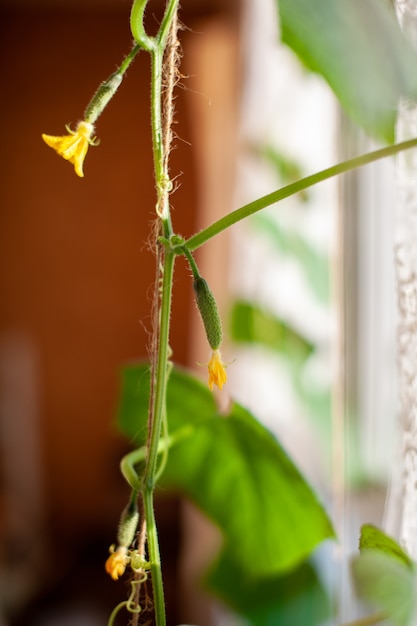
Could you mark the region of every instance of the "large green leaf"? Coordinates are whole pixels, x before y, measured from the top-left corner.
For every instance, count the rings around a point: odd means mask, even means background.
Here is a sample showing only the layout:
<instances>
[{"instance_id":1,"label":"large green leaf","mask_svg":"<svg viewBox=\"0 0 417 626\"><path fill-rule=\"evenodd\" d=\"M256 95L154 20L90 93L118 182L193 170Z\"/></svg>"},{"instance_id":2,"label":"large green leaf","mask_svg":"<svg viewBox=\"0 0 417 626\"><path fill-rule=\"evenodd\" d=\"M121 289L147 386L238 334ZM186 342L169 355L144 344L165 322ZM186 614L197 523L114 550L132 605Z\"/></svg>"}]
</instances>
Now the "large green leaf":
<instances>
[{"instance_id":1,"label":"large green leaf","mask_svg":"<svg viewBox=\"0 0 417 626\"><path fill-rule=\"evenodd\" d=\"M313 626L321 624L329 617L330 611L329 599L312 565L308 562L304 562L294 570L281 576L274 576L267 578L257 578L256 573L244 572L236 565L226 549L207 576L206 582L209 590L229 605L239 614L245 617L247 622L252 626L292 626L296 625Z\"/></svg>"},{"instance_id":2,"label":"large green leaf","mask_svg":"<svg viewBox=\"0 0 417 626\"><path fill-rule=\"evenodd\" d=\"M306 558L323 539L335 536L327 515L312 490L275 438L243 407L233 403L228 415L219 415L211 392L196 379L183 371L174 368L168 384L167 405L170 434L190 424L194 427L191 436L177 444L171 449L162 481L164 487L179 490L193 500L222 530L225 542L235 561L245 572L256 571L257 575L267 577L293 568ZM119 423L123 432L139 444L143 444L147 410L148 385L146 365L127 367L124 376Z\"/></svg>"},{"instance_id":3,"label":"large green leaf","mask_svg":"<svg viewBox=\"0 0 417 626\"><path fill-rule=\"evenodd\" d=\"M366 601L374 605L386 615L390 622L398 626L414 626L417 615L416 595L417 591L417 580L415 566L413 562L396 541L372 525L366 525L361 528L360 548L361 554L352 561L352 568L357 591L359 596Z\"/></svg>"},{"instance_id":4,"label":"large green leaf","mask_svg":"<svg viewBox=\"0 0 417 626\"><path fill-rule=\"evenodd\" d=\"M213 394L208 391L207 387L196 378L186 374L183 370L175 368L171 374L168 386L167 399L170 432L173 433L186 423L190 422L197 427L218 414L216 403ZM131 439L133 444L139 447L145 444L147 431L147 420L149 396L149 368L147 364L141 363L127 366L122 370L122 385L118 416L118 423L121 431Z\"/></svg>"},{"instance_id":5,"label":"large green leaf","mask_svg":"<svg viewBox=\"0 0 417 626\"><path fill-rule=\"evenodd\" d=\"M402 95L415 98L417 93L417 56L403 36L398 25L393 7L388 0L278 0L283 41L291 47L308 68L321 74L328 82L348 114L371 135L390 142L394 140L394 125L398 98Z\"/></svg>"},{"instance_id":6,"label":"large green leaf","mask_svg":"<svg viewBox=\"0 0 417 626\"><path fill-rule=\"evenodd\" d=\"M379 551L369 549L354 560L352 564L354 577L358 594L362 599L374 605L386 615L390 621L397 626L414 626L416 614L416 597L417 589L415 572L395 558Z\"/></svg>"},{"instance_id":7,"label":"large green leaf","mask_svg":"<svg viewBox=\"0 0 417 626\"><path fill-rule=\"evenodd\" d=\"M361 553L368 549L377 550L399 560L409 568L414 569L414 565L413 562L408 555L394 539L386 534L378 528L370 524L362 525L359 546Z\"/></svg>"}]
</instances>

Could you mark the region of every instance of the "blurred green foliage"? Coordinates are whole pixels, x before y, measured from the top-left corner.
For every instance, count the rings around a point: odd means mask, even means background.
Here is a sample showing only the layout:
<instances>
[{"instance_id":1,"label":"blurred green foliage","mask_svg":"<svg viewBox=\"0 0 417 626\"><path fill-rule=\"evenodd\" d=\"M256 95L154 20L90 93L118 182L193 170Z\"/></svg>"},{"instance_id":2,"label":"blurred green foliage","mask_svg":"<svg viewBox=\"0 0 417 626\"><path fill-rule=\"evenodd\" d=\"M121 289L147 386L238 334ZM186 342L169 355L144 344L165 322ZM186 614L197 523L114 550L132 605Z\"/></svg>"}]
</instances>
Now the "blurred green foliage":
<instances>
[{"instance_id":1,"label":"blurred green foliage","mask_svg":"<svg viewBox=\"0 0 417 626\"><path fill-rule=\"evenodd\" d=\"M392 3L386 0L276 0L279 10L282 39L298 56L306 67L324 77L349 116L371 136L390 143L394 141L394 134L397 105L401 96L413 99L417 98L417 54L401 33Z\"/></svg>"},{"instance_id":2,"label":"blurred green foliage","mask_svg":"<svg viewBox=\"0 0 417 626\"><path fill-rule=\"evenodd\" d=\"M217 589L217 581L224 579L232 567L236 576L222 591L223 599L243 612L255 624L265 624L268 611L276 616L279 606L288 611L288 605L278 594L280 590L296 589L294 569L300 568L309 586L320 599L324 593L312 573L303 568L302 563L323 540L334 537L334 531L327 515L313 491L275 438L243 407L234 403L227 414L219 414L212 394L207 387L185 371L175 368L170 374L167 397L167 408L169 431L172 436L188 427L187 435L172 446L161 481L161 487L179 491L191 499L221 530L223 537L223 552L210 578L210 586ZM141 447L145 442L149 392L149 371L146 363L127 367L123 373L119 423L122 432ZM247 606L247 589L242 581L250 581L252 599L264 616L261 621L255 615L255 605Z\"/></svg>"}]
</instances>

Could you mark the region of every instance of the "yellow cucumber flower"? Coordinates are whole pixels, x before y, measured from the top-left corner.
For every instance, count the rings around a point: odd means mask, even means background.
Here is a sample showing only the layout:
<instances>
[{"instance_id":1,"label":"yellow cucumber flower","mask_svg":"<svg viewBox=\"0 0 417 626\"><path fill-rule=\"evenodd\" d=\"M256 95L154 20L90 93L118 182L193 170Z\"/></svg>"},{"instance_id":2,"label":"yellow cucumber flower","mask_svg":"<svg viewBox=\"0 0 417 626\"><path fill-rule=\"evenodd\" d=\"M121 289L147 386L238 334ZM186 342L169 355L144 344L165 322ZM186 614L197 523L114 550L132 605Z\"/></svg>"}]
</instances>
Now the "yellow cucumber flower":
<instances>
[{"instance_id":1,"label":"yellow cucumber flower","mask_svg":"<svg viewBox=\"0 0 417 626\"><path fill-rule=\"evenodd\" d=\"M226 371L226 367L222 360L220 350L216 349L212 351L211 359L208 364L209 379L208 383L210 390L213 390L213 385L215 384L221 390L227 379Z\"/></svg>"},{"instance_id":2,"label":"yellow cucumber flower","mask_svg":"<svg viewBox=\"0 0 417 626\"><path fill-rule=\"evenodd\" d=\"M62 136L54 136L42 134L42 137L46 144L52 148L61 156L74 165L75 172L78 176L83 177L83 164L89 145L97 145L94 137L93 139L94 125L86 121L80 121L74 131L67 127L69 134Z\"/></svg>"},{"instance_id":3,"label":"yellow cucumber flower","mask_svg":"<svg viewBox=\"0 0 417 626\"><path fill-rule=\"evenodd\" d=\"M105 564L105 569L107 573L111 576L113 580L118 580L119 577L123 575L128 564L130 560L126 546L120 546L114 551L114 545L111 549L111 553L107 560Z\"/></svg>"}]
</instances>

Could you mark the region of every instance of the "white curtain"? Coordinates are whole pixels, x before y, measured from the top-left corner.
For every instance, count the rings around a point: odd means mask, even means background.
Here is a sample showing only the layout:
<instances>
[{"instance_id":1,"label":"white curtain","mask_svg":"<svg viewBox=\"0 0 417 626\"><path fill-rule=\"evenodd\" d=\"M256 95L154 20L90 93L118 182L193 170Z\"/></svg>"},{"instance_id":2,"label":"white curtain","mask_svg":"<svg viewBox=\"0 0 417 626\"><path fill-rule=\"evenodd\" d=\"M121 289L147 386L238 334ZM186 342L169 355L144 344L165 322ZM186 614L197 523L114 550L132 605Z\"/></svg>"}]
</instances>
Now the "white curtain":
<instances>
[{"instance_id":1,"label":"white curtain","mask_svg":"<svg viewBox=\"0 0 417 626\"><path fill-rule=\"evenodd\" d=\"M395 264L397 284L398 312L398 379L401 425L401 447L397 466L394 472L392 488L387 510L386 531L397 536L412 558L417 559L417 150L413 150L398 156L397 173L398 196L396 211L395 254ZM417 0L396 0L395 5L400 23L405 33L417 48ZM417 136L417 107L415 103L404 100L400 104L397 129L397 140L400 141Z\"/></svg>"}]
</instances>

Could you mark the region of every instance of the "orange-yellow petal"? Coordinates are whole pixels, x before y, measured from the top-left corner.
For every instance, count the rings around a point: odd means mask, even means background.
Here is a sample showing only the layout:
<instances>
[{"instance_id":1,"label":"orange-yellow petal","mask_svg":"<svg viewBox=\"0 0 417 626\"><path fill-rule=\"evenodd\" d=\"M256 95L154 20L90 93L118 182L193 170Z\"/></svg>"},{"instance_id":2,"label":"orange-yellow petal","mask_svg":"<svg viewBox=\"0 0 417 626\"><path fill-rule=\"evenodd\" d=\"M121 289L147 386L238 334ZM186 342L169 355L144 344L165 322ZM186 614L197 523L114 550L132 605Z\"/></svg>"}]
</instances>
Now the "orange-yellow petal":
<instances>
[{"instance_id":1,"label":"orange-yellow petal","mask_svg":"<svg viewBox=\"0 0 417 626\"><path fill-rule=\"evenodd\" d=\"M78 124L75 131L69 131L70 135L60 136L52 136L43 134L42 137L46 144L55 150L61 156L74 165L75 172L78 176L83 177L83 164L88 148L89 144L94 143L92 137L94 130L94 126L90 123L83 121Z\"/></svg>"},{"instance_id":2,"label":"orange-yellow petal","mask_svg":"<svg viewBox=\"0 0 417 626\"><path fill-rule=\"evenodd\" d=\"M208 364L209 379L208 384L211 391L214 384L221 390L227 379L226 367L222 360L220 351L217 349L213 350L211 358Z\"/></svg>"},{"instance_id":3,"label":"orange-yellow petal","mask_svg":"<svg viewBox=\"0 0 417 626\"><path fill-rule=\"evenodd\" d=\"M119 546L116 550L111 553L107 560L105 564L105 569L107 573L111 576L113 580L118 580L118 578L124 574L126 567L129 562L129 558L127 552L127 548L123 546Z\"/></svg>"}]
</instances>

